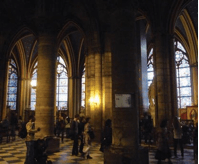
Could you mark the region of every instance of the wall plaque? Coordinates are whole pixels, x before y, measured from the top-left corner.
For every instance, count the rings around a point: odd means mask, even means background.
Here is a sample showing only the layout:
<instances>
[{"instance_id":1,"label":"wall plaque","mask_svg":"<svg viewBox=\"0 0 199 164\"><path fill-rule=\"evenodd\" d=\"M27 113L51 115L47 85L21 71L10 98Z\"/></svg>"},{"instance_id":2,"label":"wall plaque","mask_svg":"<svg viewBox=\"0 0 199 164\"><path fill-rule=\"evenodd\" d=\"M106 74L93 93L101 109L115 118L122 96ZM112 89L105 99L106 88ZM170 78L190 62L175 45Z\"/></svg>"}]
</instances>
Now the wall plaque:
<instances>
[{"instance_id":1,"label":"wall plaque","mask_svg":"<svg viewBox=\"0 0 199 164\"><path fill-rule=\"evenodd\" d=\"M131 100L131 94L115 94L115 107L118 108L128 108L132 107Z\"/></svg>"}]
</instances>

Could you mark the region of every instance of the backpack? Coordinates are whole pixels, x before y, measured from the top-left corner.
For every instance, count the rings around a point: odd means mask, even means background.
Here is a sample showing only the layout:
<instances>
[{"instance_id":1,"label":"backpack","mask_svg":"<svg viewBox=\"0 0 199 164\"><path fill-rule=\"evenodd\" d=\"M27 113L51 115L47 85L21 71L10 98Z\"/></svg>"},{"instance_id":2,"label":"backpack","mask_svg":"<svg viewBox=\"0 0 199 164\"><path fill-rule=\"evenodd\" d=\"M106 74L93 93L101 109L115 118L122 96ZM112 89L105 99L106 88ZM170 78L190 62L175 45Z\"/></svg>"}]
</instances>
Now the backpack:
<instances>
[{"instance_id":1,"label":"backpack","mask_svg":"<svg viewBox=\"0 0 199 164\"><path fill-rule=\"evenodd\" d=\"M18 136L23 139L24 137L25 139L27 135L27 131L26 126L27 122L23 122L25 123L22 123L21 129L19 129L19 131Z\"/></svg>"}]
</instances>

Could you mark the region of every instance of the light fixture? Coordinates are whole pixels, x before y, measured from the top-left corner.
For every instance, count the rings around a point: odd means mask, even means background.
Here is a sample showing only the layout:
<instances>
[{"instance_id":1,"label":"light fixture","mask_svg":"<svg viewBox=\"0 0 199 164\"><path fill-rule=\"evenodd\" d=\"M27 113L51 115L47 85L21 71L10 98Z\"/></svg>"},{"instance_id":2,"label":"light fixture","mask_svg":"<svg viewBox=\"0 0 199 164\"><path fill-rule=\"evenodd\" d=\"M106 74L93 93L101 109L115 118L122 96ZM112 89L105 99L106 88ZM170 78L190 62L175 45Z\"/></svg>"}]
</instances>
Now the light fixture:
<instances>
[{"instance_id":1,"label":"light fixture","mask_svg":"<svg viewBox=\"0 0 199 164\"><path fill-rule=\"evenodd\" d=\"M33 89L36 89L37 83L37 81L35 80L31 80L31 85Z\"/></svg>"},{"instance_id":2,"label":"light fixture","mask_svg":"<svg viewBox=\"0 0 199 164\"><path fill-rule=\"evenodd\" d=\"M90 97L90 99L89 100L92 105L98 105L100 102L99 96L97 95L94 97Z\"/></svg>"}]
</instances>

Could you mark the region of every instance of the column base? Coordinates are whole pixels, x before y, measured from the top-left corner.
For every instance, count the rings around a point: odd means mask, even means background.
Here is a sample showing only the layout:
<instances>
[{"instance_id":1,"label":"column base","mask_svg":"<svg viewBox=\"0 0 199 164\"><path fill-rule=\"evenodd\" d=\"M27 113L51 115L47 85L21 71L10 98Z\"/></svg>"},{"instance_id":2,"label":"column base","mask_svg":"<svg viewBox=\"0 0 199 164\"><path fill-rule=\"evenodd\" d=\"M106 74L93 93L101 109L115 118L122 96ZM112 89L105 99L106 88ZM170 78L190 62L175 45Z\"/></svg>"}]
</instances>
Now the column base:
<instances>
[{"instance_id":1,"label":"column base","mask_svg":"<svg viewBox=\"0 0 199 164\"><path fill-rule=\"evenodd\" d=\"M138 164L149 164L148 150L147 148L139 147L138 151L137 149L136 151L135 148L131 147L113 147L113 146L109 148L104 150L104 164Z\"/></svg>"},{"instance_id":2,"label":"column base","mask_svg":"<svg viewBox=\"0 0 199 164\"><path fill-rule=\"evenodd\" d=\"M54 137L50 137L52 138L48 138L48 148L47 146L46 152L47 154L51 154L59 151L60 145L60 138Z\"/></svg>"}]
</instances>

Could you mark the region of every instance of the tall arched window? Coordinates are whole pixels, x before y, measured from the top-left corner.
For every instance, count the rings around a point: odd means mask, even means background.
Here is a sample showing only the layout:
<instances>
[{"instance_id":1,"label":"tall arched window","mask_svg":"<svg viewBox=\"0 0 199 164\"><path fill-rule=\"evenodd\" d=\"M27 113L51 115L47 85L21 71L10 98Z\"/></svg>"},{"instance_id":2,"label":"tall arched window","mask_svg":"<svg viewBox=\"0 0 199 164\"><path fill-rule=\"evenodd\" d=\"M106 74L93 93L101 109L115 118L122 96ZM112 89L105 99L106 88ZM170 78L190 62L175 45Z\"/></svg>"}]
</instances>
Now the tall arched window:
<instances>
[{"instance_id":1,"label":"tall arched window","mask_svg":"<svg viewBox=\"0 0 199 164\"><path fill-rule=\"evenodd\" d=\"M85 67L82 75L81 88L81 106L84 107L85 107Z\"/></svg>"},{"instance_id":2,"label":"tall arched window","mask_svg":"<svg viewBox=\"0 0 199 164\"><path fill-rule=\"evenodd\" d=\"M178 104L178 108L186 108L186 106L190 106L192 101L191 96L191 85L190 68L189 61L187 55L187 53L185 49L182 44L178 41L176 41L174 42L175 50L175 54L176 70L177 92Z\"/></svg>"},{"instance_id":3,"label":"tall arched window","mask_svg":"<svg viewBox=\"0 0 199 164\"><path fill-rule=\"evenodd\" d=\"M56 105L60 111L60 109L64 110L67 110L68 92L68 77L67 73L66 66L62 57L60 55L57 59L58 64L57 67L57 81L56 98Z\"/></svg>"},{"instance_id":4,"label":"tall arched window","mask_svg":"<svg viewBox=\"0 0 199 164\"><path fill-rule=\"evenodd\" d=\"M18 76L16 64L14 60L12 59L11 59L9 67L8 83L7 102L7 106L11 107L10 108L10 109L15 110L16 110L17 98L17 90L18 80Z\"/></svg>"},{"instance_id":5,"label":"tall arched window","mask_svg":"<svg viewBox=\"0 0 199 164\"><path fill-rule=\"evenodd\" d=\"M153 47L150 51L149 56L148 54L147 67L147 73L148 87L151 85L154 75L153 60Z\"/></svg>"},{"instance_id":6,"label":"tall arched window","mask_svg":"<svg viewBox=\"0 0 199 164\"><path fill-rule=\"evenodd\" d=\"M37 68L38 62L36 62L34 66L32 75L31 84L31 110L35 110L36 102L36 91L37 77Z\"/></svg>"}]
</instances>

